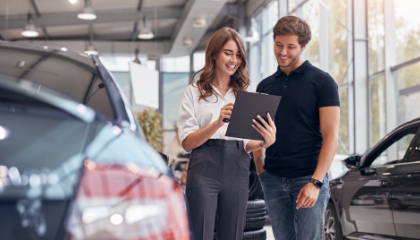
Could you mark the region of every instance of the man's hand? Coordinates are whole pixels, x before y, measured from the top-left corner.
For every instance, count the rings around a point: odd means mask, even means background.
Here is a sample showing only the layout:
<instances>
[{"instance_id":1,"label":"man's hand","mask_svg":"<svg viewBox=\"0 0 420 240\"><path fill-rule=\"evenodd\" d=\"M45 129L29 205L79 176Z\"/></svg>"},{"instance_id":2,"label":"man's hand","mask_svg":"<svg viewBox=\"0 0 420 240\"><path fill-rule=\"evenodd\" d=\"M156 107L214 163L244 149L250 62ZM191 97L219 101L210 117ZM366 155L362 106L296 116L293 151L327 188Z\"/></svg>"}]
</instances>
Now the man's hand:
<instances>
[{"instance_id":1,"label":"man's hand","mask_svg":"<svg viewBox=\"0 0 420 240\"><path fill-rule=\"evenodd\" d=\"M305 208L312 208L315 204L317 200L319 195L320 189L312 183L309 182L309 183L304 186L300 191L297 197L296 201L297 205L296 209Z\"/></svg>"}]
</instances>

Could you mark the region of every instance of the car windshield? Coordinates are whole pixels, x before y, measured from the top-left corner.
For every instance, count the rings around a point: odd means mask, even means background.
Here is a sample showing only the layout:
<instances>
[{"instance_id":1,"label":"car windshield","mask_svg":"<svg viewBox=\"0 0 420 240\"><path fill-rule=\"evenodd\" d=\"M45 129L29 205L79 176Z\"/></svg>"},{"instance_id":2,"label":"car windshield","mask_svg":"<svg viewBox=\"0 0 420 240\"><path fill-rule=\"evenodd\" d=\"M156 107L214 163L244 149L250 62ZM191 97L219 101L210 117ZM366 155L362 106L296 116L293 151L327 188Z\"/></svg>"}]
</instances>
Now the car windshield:
<instances>
[{"instance_id":1,"label":"car windshield","mask_svg":"<svg viewBox=\"0 0 420 240\"><path fill-rule=\"evenodd\" d=\"M50 49L27 47L19 45L5 44L0 44L0 74L5 75L12 81L28 81L42 88L47 88L67 96L76 101L87 105L108 118L114 119L115 115L106 90L102 80L91 58L81 55L55 49Z\"/></svg>"}]
</instances>

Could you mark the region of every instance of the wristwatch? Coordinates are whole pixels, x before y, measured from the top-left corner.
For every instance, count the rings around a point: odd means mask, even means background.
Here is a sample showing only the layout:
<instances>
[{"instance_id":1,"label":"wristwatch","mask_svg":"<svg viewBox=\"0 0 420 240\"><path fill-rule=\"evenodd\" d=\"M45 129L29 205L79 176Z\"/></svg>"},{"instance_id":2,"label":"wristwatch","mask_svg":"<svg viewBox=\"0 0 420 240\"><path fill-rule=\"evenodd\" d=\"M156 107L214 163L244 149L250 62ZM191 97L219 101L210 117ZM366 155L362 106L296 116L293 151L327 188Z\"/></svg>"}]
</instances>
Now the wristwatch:
<instances>
[{"instance_id":1,"label":"wristwatch","mask_svg":"<svg viewBox=\"0 0 420 240\"><path fill-rule=\"evenodd\" d=\"M321 188L323 186L323 182L313 178L311 178L310 182L314 184L316 187Z\"/></svg>"},{"instance_id":2,"label":"wristwatch","mask_svg":"<svg viewBox=\"0 0 420 240\"><path fill-rule=\"evenodd\" d=\"M266 149L270 146L265 147L264 145L263 147L263 141L260 142L260 147L262 148L266 148Z\"/></svg>"}]
</instances>

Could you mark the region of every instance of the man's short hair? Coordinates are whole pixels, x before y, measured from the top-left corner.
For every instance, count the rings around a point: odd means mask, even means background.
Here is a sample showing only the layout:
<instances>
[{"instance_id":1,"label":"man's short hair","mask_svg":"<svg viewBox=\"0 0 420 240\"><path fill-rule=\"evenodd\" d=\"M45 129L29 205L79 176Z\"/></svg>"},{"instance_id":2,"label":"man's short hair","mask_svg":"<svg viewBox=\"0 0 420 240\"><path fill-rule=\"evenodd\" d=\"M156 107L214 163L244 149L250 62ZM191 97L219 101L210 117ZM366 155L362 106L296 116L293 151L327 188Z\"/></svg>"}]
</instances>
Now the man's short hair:
<instances>
[{"instance_id":1,"label":"man's short hair","mask_svg":"<svg viewBox=\"0 0 420 240\"><path fill-rule=\"evenodd\" d=\"M309 26L304 20L294 16L287 16L280 18L276 24L273 29L273 36L275 40L276 36L287 35L293 34L298 36L298 41L301 46L306 46L309 42L311 38L311 31Z\"/></svg>"}]
</instances>

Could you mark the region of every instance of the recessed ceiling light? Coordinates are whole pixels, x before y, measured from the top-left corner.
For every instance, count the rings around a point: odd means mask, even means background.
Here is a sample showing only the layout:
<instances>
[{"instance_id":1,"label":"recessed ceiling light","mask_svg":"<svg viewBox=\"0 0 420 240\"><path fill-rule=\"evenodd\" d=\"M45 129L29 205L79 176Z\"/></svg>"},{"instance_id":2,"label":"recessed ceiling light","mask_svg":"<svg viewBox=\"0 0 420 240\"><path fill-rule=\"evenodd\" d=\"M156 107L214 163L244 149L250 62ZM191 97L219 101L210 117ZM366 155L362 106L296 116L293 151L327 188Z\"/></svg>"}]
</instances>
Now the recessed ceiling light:
<instances>
[{"instance_id":1,"label":"recessed ceiling light","mask_svg":"<svg viewBox=\"0 0 420 240\"><path fill-rule=\"evenodd\" d=\"M184 38L183 43L184 46L187 47L191 47L193 44L193 42L191 38Z\"/></svg>"},{"instance_id":2,"label":"recessed ceiling light","mask_svg":"<svg viewBox=\"0 0 420 240\"><path fill-rule=\"evenodd\" d=\"M199 17L195 18L193 23L193 27L198 28L203 28L207 26L207 23L205 18L203 17Z\"/></svg>"},{"instance_id":3,"label":"recessed ceiling light","mask_svg":"<svg viewBox=\"0 0 420 240\"><path fill-rule=\"evenodd\" d=\"M67 48L66 47L62 47L61 50L63 51L67 51Z\"/></svg>"},{"instance_id":4,"label":"recessed ceiling light","mask_svg":"<svg viewBox=\"0 0 420 240\"><path fill-rule=\"evenodd\" d=\"M73 4L77 3L77 0L69 0L70 3Z\"/></svg>"}]
</instances>

